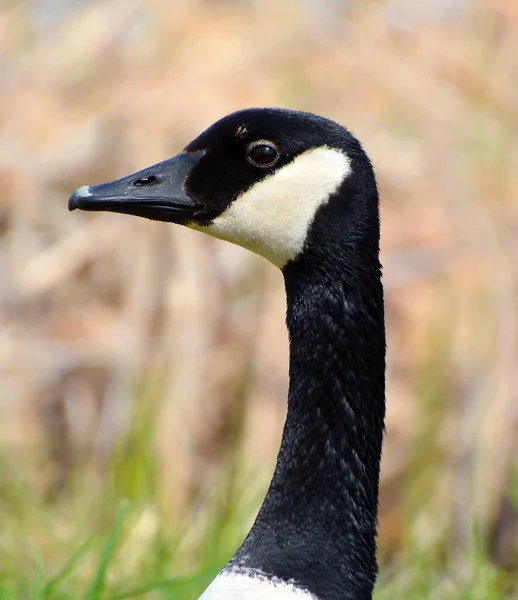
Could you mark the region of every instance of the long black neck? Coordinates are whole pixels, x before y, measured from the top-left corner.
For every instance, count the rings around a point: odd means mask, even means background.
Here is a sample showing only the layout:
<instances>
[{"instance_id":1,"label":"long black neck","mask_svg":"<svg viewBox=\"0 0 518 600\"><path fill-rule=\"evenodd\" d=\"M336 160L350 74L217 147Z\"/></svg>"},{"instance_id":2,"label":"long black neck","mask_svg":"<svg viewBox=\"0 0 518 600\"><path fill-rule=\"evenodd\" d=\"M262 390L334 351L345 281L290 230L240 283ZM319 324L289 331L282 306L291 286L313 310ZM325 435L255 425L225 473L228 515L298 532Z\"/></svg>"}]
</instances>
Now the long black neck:
<instances>
[{"instance_id":1,"label":"long black neck","mask_svg":"<svg viewBox=\"0 0 518 600\"><path fill-rule=\"evenodd\" d=\"M347 599L366 600L371 598L377 571L375 555L379 475L385 408L385 343L383 297L376 242L372 247L322 247L317 254L288 265L284 270L287 299L287 323L290 339L290 383L287 416L275 473L267 495L251 532L231 563L232 568L251 568L297 583L322 600Z\"/></svg>"}]
</instances>

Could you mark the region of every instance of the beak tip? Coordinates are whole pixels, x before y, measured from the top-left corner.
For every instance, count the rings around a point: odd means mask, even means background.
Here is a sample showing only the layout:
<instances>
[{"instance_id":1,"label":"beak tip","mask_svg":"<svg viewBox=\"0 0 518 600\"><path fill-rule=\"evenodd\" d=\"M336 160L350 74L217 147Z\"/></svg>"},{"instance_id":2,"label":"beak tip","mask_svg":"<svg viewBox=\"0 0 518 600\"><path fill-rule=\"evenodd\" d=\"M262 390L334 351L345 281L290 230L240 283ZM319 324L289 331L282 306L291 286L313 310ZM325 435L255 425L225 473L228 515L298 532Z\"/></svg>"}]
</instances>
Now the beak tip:
<instances>
[{"instance_id":1,"label":"beak tip","mask_svg":"<svg viewBox=\"0 0 518 600\"><path fill-rule=\"evenodd\" d=\"M83 203L82 201L92 196L89 186L82 186L75 191L70 197L68 203L68 208L70 212L76 209L80 209Z\"/></svg>"}]
</instances>

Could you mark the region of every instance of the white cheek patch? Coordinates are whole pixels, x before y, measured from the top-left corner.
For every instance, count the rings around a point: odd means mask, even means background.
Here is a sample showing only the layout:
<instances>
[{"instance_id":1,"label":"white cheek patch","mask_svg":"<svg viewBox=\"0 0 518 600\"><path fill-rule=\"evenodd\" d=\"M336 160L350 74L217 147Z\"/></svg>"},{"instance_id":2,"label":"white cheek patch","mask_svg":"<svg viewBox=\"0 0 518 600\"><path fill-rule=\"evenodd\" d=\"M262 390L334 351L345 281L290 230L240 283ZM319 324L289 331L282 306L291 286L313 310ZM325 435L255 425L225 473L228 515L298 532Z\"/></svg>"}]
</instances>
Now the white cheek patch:
<instances>
[{"instance_id":1,"label":"white cheek patch","mask_svg":"<svg viewBox=\"0 0 518 600\"><path fill-rule=\"evenodd\" d=\"M316 600L314 595L291 584L278 580L268 580L267 578L252 574L249 576L243 573L234 573L231 571L224 571L218 575L212 583L200 597L199 600Z\"/></svg>"},{"instance_id":2,"label":"white cheek patch","mask_svg":"<svg viewBox=\"0 0 518 600\"><path fill-rule=\"evenodd\" d=\"M327 203L351 170L350 161L347 155L338 149L322 146L304 152L294 160L257 183L237 197L224 212L214 219L211 225L202 227L195 225L189 226L218 238L235 243L263 256L278 267L283 267L287 262L296 258L302 251L311 225L318 209Z\"/></svg>"}]
</instances>

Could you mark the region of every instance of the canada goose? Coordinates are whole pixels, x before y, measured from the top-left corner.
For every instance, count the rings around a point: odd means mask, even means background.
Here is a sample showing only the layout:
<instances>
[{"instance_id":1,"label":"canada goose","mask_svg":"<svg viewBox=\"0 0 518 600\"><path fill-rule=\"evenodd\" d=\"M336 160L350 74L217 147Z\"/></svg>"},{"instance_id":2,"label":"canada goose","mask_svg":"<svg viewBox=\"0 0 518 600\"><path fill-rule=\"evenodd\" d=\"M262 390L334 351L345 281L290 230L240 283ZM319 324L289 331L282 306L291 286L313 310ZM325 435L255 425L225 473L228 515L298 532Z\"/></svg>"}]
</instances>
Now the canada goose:
<instances>
[{"instance_id":1,"label":"canada goose","mask_svg":"<svg viewBox=\"0 0 518 600\"><path fill-rule=\"evenodd\" d=\"M377 573L376 540L379 476L385 409L385 340L383 294L379 256L379 222L378 195L373 168L361 145L348 130L332 121L312 114L281 109L261 108L238 111L216 122L172 158L114 182L78 189L69 199L69 209L111 211L178 223L240 245L262 255L282 270L285 280L290 351L288 410L275 472L267 494L252 529L236 553L199 600L287 600L295 597L319 600L371 599Z\"/></svg>"}]
</instances>

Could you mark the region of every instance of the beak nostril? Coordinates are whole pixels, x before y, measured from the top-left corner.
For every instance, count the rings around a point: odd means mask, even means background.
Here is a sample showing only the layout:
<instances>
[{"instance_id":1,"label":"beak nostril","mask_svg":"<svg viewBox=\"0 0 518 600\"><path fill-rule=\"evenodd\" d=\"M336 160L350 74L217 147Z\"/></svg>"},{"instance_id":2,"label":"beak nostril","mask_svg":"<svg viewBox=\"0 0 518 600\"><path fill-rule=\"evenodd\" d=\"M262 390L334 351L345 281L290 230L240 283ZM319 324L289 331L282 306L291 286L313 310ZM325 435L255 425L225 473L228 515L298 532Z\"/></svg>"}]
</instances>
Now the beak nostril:
<instances>
[{"instance_id":1,"label":"beak nostril","mask_svg":"<svg viewBox=\"0 0 518 600\"><path fill-rule=\"evenodd\" d=\"M155 176L150 176L146 177L143 177L136 180L133 184L136 187L140 187L152 184L153 183L157 180Z\"/></svg>"}]
</instances>

